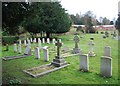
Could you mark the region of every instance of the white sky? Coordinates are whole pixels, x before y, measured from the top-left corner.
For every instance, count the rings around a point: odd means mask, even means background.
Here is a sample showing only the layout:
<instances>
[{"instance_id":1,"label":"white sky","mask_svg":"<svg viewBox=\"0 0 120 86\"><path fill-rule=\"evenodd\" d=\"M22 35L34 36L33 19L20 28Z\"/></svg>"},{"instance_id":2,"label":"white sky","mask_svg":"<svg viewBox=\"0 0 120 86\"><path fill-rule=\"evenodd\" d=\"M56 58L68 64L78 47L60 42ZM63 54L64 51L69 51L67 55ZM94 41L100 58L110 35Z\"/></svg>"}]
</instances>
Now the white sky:
<instances>
[{"instance_id":1,"label":"white sky","mask_svg":"<svg viewBox=\"0 0 120 86\"><path fill-rule=\"evenodd\" d=\"M120 0L58 0L61 1L61 4L63 7L64 8L69 11L66 11L70 14L74 14L75 15L76 13L80 13L80 11L82 15L83 14L90 10L91 11L96 15L96 16L98 20L100 16L105 17L106 17L111 20L113 20L114 17L117 18L118 12L118 3Z\"/></svg>"}]
</instances>

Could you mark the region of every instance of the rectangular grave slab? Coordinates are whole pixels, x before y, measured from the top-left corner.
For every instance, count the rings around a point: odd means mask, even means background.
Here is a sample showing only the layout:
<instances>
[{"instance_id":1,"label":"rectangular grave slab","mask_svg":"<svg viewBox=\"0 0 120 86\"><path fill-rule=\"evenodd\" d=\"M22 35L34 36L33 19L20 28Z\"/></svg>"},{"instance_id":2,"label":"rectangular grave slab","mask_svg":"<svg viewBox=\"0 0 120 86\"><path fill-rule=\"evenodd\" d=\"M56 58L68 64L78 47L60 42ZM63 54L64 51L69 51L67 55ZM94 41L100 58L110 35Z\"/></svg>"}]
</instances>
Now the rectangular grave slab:
<instances>
[{"instance_id":1,"label":"rectangular grave slab","mask_svg":"<svg viewBox=\"0 0 120 86\"><path fill-rule=\"evenodd\" d=\"M40 77L51 72L55 71L68 66L69 65L71 64L68 64L60 67L56 67L50 64L45 64L47 65L44 65L36 67L30 69L24 70L22 71L24 72L35 78Z\"/></svg>"},{"instance_id":2,"label":"rectangular grave slab","mask_svg":"<svg viewBox=\"0 0 120 86\"><path fill-rule=\"evenodd\" d=\"M30 55L22 55L18 56L14 56L4 57L2 59L6 61L7 60L11 60L21 58L25 58L29 56L32 56Z\"/></svg>"}]
</instances>

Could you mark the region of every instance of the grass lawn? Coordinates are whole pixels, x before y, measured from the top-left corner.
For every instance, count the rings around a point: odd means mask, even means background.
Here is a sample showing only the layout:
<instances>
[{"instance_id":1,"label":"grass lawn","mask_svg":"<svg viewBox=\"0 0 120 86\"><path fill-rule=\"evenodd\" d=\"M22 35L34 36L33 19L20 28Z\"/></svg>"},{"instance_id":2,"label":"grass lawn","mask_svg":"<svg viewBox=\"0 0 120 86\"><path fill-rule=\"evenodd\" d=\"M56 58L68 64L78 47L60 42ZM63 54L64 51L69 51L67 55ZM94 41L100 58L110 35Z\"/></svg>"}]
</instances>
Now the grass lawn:
<instances>
[{"instance_id":1,"label":"grass lawn","mask_svg":"<svg viewBox=\"0 0 120 86\"><path fill-rule=\"evenodd\" d=\"M48 62L44 62L43 51L39 52L41 53L40 56L41 56L39 60L36 60L34 56L34 52L33 51L33 56L30 56L26 58L14 59L15 60L2 61L2 65L3 69L2 73L3 83L7 83L11 80L17 79L23 83L21 84L118 84L118 81L120 81L120 78L118 78L118 41L117 41L111 38L113 37L111 35L109 38L103 39L103 34L81 34L78 36L84 36L84 38L81 38L79 44L79 46L82 50L84 54L87 54L89 51L89 46L88 44L91 37L94 37L95 46L94 47L94 51L96 55L95 57L90 57L89 60L89 72L84 72L79 71L80 57L81 56L74 56L66 58L65 59L66 61L70 63L71 64L67 67L54 72L48 74L38 78L34 78L23 72L21 71L23 70L39 66L45 64L51 63L54 57L55 59L55 54L53 53L49 53L50 61ZM101 56L103 56L104 52L104 48L105 46L109 46L111 47L112 63L112 68L113 66L112 73L112 77L110 78L105 78L100 76L100 66ZM75 35L63 35L57 37L61 38L63 43L64 43L63 47L66 46L72 48L70 49L74 48L74 41L72 40L74 36ZM10 45L9 47L9 51L4 51L2 53L2 57L7 56L11 56L18 55L18 54L13 52L13 45ZM49 45L47 46L54 47L53 44L42 44L42 46ZM3 51L5 49L5 47L3 47ZM23 49L25 49L24 46ZM24 51L25 50L21 51L24 52Z\"/></svg>"}]
</instances>

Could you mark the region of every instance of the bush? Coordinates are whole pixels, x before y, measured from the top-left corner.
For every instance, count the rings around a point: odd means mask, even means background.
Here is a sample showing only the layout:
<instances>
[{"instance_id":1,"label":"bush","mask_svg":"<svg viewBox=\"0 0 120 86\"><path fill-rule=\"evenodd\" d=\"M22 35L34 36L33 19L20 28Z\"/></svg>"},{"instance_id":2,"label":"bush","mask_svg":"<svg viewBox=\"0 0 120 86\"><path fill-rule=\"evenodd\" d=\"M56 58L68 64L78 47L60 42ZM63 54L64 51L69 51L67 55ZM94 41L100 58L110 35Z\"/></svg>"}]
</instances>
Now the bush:
<instances>
[{"instance_id":1,"label":"bush","mask_svg":"<svg viewBox=\"0 0 120 86\"><path fill-rule=\"evenodd\" d=\"M20 38L19 37L11 36L3 36L2 39L2 43L3 45L8 44L12 44L16 42L18 42L16 41Z\"/></svg>"},{"instance_id":2,"label":"bush","mask_svg":"<svg viewBox=\"0 0 120 86\"><path fill-rule=\"evenodd\" d=\"M10 80L9 83L10 86L14 86L13 85L17 86L21 84L21 83L22 82L17 79L13 79L15 80Z\"/></svg>"}]
</instances>

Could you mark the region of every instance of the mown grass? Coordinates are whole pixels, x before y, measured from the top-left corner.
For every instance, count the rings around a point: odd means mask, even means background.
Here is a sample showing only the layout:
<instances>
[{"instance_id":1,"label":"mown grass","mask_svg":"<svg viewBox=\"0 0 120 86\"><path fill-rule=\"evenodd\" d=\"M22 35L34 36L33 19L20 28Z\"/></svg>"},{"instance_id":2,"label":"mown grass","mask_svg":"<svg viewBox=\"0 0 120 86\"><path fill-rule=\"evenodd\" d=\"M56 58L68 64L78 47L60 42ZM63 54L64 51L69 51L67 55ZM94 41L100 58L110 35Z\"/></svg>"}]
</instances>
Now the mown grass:
<instances>
[{"instance_id":1,"label":"mown grass","mask_svg":"<svg viewBox=\"0 0 120 86\"><path fill-rule=\"evenodd\" d=\"M53 53L49 53L50 61L48 62L44 62L43 51L39 52L41 53L40 56L41 56L39 60L35 59L34 53L33 51L33 56L30 56L26 58L22 58L13 60L3 61L2 62L3 72L2 70L3 76L3 83L7 83L12 79L16 79L20 80L23 84L118 84L118 82L120 79L118 77L118 41L117 41L111 38L113 37L111 35L109 38L105 39L102 38L103 34L81 34L78 36L84 36L84 38L81 38L79 44L79 46L82 50L84 54L87 54L89 51L89 46L88 44L91 37L94 37L95 46L94 47L94 51L96 55L95 57L90 57L89 60L89 72L83 72L79 71L80 57L81 56L74 56L66 58L65 59L66 61L70 63L71 64L67 67L54 72L48 74L38 78L33 78L27 74L21 71L23 70L46 64L50 63L55 57L55 54ZM104 51L104 47L106 46L110 46L111 48L112 61L112 65L113 69L112 70L112 74L113 74L111 78L105 78L100 76L100 59L102 55L103 57ZM61 38L63 43L64 43L63 47L66 46L71 48L71 50L74 46L74 41L72 40L74 36L75 35L63 35L58 37L59 38ZM2 52L2 57L7 56L11 56L18 55L18 54L13 52L13 45L10 45L9 47L9 51L6 51ZM52 47L55 45L51 44L42 44L42 46L49 45L47 46ZM3 51L5 48L6 47L3 47ZM23 49L22 53L24 51L24 47Z\"/></svg>"}]
</instances>

